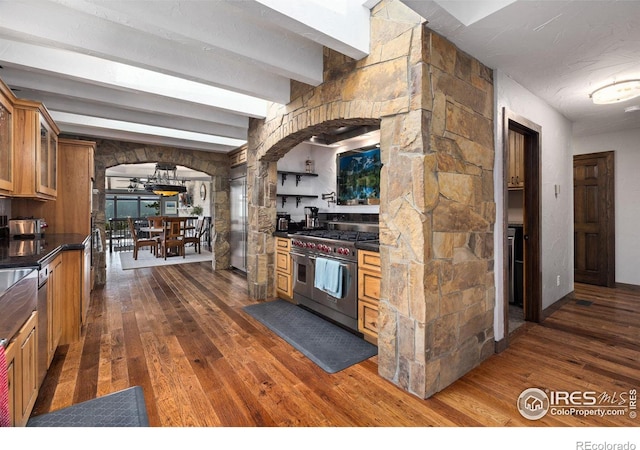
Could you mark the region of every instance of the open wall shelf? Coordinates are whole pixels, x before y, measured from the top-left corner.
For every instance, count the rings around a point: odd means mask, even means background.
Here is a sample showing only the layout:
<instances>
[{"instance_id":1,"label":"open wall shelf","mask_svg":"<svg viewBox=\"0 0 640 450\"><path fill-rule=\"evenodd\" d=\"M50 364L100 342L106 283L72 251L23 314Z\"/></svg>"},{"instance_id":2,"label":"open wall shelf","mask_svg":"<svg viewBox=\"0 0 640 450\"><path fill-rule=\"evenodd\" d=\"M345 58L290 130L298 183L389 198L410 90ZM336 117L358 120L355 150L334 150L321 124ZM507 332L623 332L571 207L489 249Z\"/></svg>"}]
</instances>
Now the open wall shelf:
<instances>
[{"instance_id":1,"label":"open wall shelf","mask_svg":"<svg viewBox=\"0 0 640 450\"><path fill-rule=\"evenodd\" d=\"M284 206L287 198L290 197L295 197L296 201L296 209L299 205L299 204L303 198L318 198L318 195L307 195L285 194L277 194L277 197L281 198L281 203L283 208Z\"/></svg>"},{"instance_id":2,"label":"open wall shelf","mask_svg":"<svg viewBox=\"0 0 640 450\"><path fill-rule=\"evenodd\" d=\"M299 172L283 171L279 171L277 172L281 177L281 185L283 185L283 187L286 180L289 175L295 176L296 180L296 185L297 187L300 181L303 176L312 177L316 177L319 175L315 173Z\"/></svg>"}]
</instances>

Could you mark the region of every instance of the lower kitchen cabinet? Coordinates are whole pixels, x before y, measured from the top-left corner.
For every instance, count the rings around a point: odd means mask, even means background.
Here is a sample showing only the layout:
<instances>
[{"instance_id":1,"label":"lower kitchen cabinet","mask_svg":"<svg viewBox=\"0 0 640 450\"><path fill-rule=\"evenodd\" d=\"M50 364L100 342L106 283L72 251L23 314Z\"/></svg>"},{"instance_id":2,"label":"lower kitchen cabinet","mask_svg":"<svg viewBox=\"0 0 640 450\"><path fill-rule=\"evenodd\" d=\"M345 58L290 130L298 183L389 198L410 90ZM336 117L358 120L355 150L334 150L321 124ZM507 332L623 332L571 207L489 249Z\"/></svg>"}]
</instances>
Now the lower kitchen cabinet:
<instances>
[{"instance_id":1,"label":"lower kitchen cabinet","mask_svg":"<svg viewBox=\"0 0 640 450\"><path fill-rule=\"evenodd\" d=\"M289 301L293 301L293 292L292 288L293 276L293 266L291 256L290 257L291 240L287 238L276 237L275 244L275 268L276 292L278 297Z\"/></svg>"},{"instance_id":2,"label":"lower kitchen cabinet","mask_svg":"<svg viewBox=\"0 0 640 450\"><path fill-rule=\"evenodd\" d=\"M67 250L62 252L63 264L63 282L64 288L60 296L62 327L62 333L59 345L70 344L80 339L82 327L86 320L87 309L89 304L90 286L90 277L86 275L90 272L90 258L87 257L86 248L91 243L86 241L85 249Z\"/></svg>"},{"instance_id":3,"label":"lower kitchen cabinet","mask_svg":"<svg viewBox=\"0 0 640 450\"><path fill-rule=\"evenodd\" d=\"M378 331L377 323L378 319L378 307L380 296L381 274L381 266L379 253L370 251L360 250L358 252L358 329L367 341L377 345Z\"/></svg>"},{"instance_id":4,"label":"lower kitchen cabinet","mask_svg":"<svg viewBox=\"0 0 640 450\"><path fill-rule=\"evenodd\" d=\"M16 391L17 386L16 369L18 365L18 361L16 357L16 349L17 345L16 342L12 342L7 346L5 353L7 364L8 392L9 412L9 419L10 426L15 426L15 413L17 404Z\"/></svg>"},{"instance_id":5,"label":"lower kitchen cabinet","mask_svg":"<svg viewBox=\"0 0 640 450\"><path fill-rule=\"evenodd\" d=\"M84 242L82 276L82 284L81 288L82 292L81 299L81 324L85 324L87 320L87 315L92 287L91 247L91 237L89 236Z\"/></svg>"},{"instance_id":6,"label":"lower kitchen cabinet","mask_svg":"<svg viewBox=\"0 0 640 450\"><path fill-rule=\"evenodd\" d=\"M39 331L37 325L37 311L34 311L30 317L19 331L16 339L11 342L6 351L8 374L10 421L12 426L22 427L26 425L36 401L39 387L37 377L37 335Z\"/></svg>"},{"instance_id":7,"label":"lower kitchen cabinet","mask_svg":"<svg viewBox=\"0 0 640 450\"><path fill-rule=\"evenodd\" d=\"M47 295L47 307L48 335L47 341L48 345L48 365L50 365L60 341L62 333L62 318L61 301L64 291L63 285L64 281L62 267L63 260L62 255L58 255L49 265L49 273ZM45 330L40 331L45 333Z\"/></svg>"}]
</instances>

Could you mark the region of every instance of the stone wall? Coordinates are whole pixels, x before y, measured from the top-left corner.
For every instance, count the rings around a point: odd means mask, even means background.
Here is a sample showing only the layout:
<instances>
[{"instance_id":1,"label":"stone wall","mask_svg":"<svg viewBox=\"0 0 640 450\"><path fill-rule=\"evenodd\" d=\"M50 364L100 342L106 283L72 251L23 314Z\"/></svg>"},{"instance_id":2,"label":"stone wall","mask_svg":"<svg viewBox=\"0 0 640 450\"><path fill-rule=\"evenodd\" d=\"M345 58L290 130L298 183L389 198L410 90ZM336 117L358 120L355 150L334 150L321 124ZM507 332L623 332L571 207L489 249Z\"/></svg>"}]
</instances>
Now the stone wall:
<instances>
[{"instance_id":1,"label":"stone wall","mask_svg":"<svg viewBox=\"0 0 640 450\"><path fill-rule=\"evenodd\" d=\"M173 163L206 173L212 177L212 193L209 198L212 215L212 268L217 269L227 269L230 263L229 233L230 229L229 194L229 160L227 154L190 150L98 139L95 157L95 175L96 179L94 188L98 190L97 205L94 205L96 226L100 231L102 239L102 252L94 252L95 281L97 285L104 285L106 281L106 253L108 249L105 242L105 226L106 222L105 211L105 172L107 168L123 164L166 162Z\"/></svg>"},{"instance_id":2,"label":"stone wall","mask_svg":"<svg viewBox=\"0 0 640 450\"><path fill-rule=\"evenodd\" d=\"M265 121L251 120L248 146L249 234L248 269L249 294L258 299L275 296L273 276L274 253L272 235L276 212L276 161L294 146L322 130L344 125L380 123L381 133L382 178L380 215L382 274L379 326L379 374L420 397L427 397L450 384L493 352L493 314L494 302L492 233L496 215L493 194L493 88L491 71L430 30L417 15L398 0L383 0L371 12L371 54L358 62L326 50L324 83L315 88L293 82L291 103L272 106Z\"/></svg>"}]
</instances>

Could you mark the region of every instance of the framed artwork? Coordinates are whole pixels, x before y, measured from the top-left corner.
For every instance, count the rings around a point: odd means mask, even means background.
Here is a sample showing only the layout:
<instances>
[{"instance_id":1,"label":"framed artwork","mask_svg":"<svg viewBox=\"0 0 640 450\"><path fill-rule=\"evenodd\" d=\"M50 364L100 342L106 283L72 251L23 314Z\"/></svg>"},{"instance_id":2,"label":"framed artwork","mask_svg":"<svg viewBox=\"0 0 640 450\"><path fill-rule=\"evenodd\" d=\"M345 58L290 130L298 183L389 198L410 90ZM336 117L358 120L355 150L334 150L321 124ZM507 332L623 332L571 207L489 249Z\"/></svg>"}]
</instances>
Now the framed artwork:
<instances>
[{"instance_id":1,"label":"framed artwork","mask_svg":"<svg viewBox=\"0 0 640 450\"><path fill-rule=\"evenodd\" d=\"M177 201L173 200L169 201L165 201L164 206L166 216L167 215L177 214Z\"/></svg>"},{"instance_id":2,"label":"framed artwork","mask_svg":"<svg viewBox=\"0 0 640 450\"><path fill-rule=\"evenodd\" d=\"M337 203L340 205L370 205L379 204L380 200L380 172L382 166L379 147L373 146L345 152L337 154Z\"/></svg>"}]
</instances>

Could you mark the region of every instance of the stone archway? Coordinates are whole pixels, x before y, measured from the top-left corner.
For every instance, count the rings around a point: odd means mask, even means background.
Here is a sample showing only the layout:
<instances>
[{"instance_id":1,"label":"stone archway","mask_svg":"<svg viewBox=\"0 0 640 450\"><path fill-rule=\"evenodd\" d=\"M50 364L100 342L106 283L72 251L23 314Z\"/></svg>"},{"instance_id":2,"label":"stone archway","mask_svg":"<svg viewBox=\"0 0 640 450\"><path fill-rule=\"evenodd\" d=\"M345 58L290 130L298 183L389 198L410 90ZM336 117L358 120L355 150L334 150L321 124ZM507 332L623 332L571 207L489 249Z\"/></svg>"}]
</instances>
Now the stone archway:
<instances>
[{"instance_id":1,"label":"stone archway","mask_svg":"<svg viewBox=\"0 0 640 450\"><path fill-rule=\"evenodd\" d=\"M325 48L325 82L316 87L292 83L292 102L283 106L273 105L264 121L250 120L247 173L249 194L248 287L251 296L260 299L274 296L274 250L272 234L275 222L277 159L322 127L376 120L380 122L382 162L380 216L380 250L382 265L381 297L378 324L378 367L380 375L423 399L441 390L494 352L493 325L494 293L492 233L496 215L493 191L493 82L490 70L429 29L418 16L397 0L383 0L372 10L370 56L356 62Z\"/></svg>"},{"instance_id":2,"label":"stone archway","mask_svg":"<svg viewBox=\"0 0 640 450\"><path fill-rule=\"evenodd\" d=\"M98 192L96 200L97 206L94 220L103 240L102 251L94 255L95 279L97 285L103 285L106 281L106 261L105 228L106 221L105 212L105 172L107 168L123 164L130 164L154 162L169 162L203 172L212 177L212 192L210 196L210 207L212 218L212 267L216 270L228 268L230 263L229 232L230 227L229 204L229 160L226 154L181 149L107 140L96 140L97 145L95 156L95 182L94 187Z\"/></svg>"}]
</instances>

